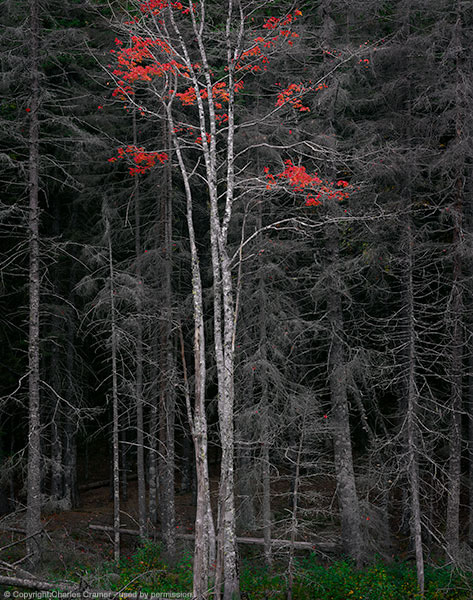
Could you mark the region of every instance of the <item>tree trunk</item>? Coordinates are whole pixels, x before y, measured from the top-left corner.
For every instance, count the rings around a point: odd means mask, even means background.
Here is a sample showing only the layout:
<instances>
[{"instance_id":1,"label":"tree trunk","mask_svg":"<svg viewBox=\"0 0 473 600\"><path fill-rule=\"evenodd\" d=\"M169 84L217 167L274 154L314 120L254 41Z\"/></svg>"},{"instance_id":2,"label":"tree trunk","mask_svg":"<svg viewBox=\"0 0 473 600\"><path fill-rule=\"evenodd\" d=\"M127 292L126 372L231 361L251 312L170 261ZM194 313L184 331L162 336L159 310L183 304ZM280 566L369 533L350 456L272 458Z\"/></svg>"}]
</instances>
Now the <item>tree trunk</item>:
<instances>
[{"instance_id":1,"label":"tree trunk","mask_svg":"<svg viewBox=\"0 0 473 600\"><path fill-rule=\"evenodd\" d=\"M113 550L115 563L118 564L120 559L120 458L119 438L120 434L119 419L118 388L117 355L117 339L116 324L115 301L115 292L113 258L111 232L111 228L108 216L106 216L106 232L108 245L109 261L110 310L111 328L111 352L112 374L112 460L113 486L113 517L114 535Z\"/></svg>"},{"instance_id":2,"label":"tree trunk","mask_svg":"<svg viewBox=\"0 0 473 600\"><path fill-rule=\"evenodd\" d=\"M210 499L210 486L208 468L208 453L207 422L205 408L205 394L206 372L204 322L204 310L200 267L193 221L193 197L188 174L177 137L173 135L172 139L183 180L186 197L186 215L191 255L192 282L194 317L194 373L195 387L194 412L192 416L190 402L187 408L194 443L196 462L197 492L193 580L193 594L196 598L203 599L208 598L209 586L209 577L215 557L215 534ZM170 105L167 109L169 131L174 131L174 123Z\"/></svg>"},{"instance_id":3,"label":"tree trunk","mask_svg":"<svg viewBox=\"0 0 473 600\"><path fill-rule=\"evenodd\" d=\"M136 309L137 313L136 334L135 388L136 402L136 429L137 451L137 475L138 497L138 520L141 539L147 536L146 502L145 460L144 441L144 413L143 390L143 339L142 306L141 296L138 291ZM139 180L136 176L133 194L134 199L135 231L135 268L137 281L142 284L141 260L142 256L141 237L141 213ZM136 148L138 144L136 120L136 110L133 110L133 143ZM144 289L141 284L140 289Z\"/></svg>"},{"instance_id":4,"label":"tree trunk","mask_svg":"<svg viewBox=\"0 0 473 600\"><path fill-rule=\"evenodd\" d=\"M262 487L263 499L262 503L263 531L265 543L264 553L266 566L271 569L272 563L271 534L272 519L271 521L271 480L270 447L271 442L270 419L271 410L269 404L269 395L268 376L266 366L267 359L266 346L267 342L266 309L264 282L263 277L260 277L259 285L260 289L260 329L259 333L260 337L260 349L263 367L261 384L262 388L261 402L262 406L261 436L262 446L261 450L262 470ZM259 230L263 227L261 208L261 203L260 206L258 224Z\"/></svg>"},{"instance_id":5,"label":"tree trunk","mask_svg":"<svg viewBox=\"0 0 473 600\"><path fill-rule=\"evenodd\" d=\"M287 600L292 600L293 595L294 573L294 554L298 525L298 500L300 480L300 473L301 457L303 448L305 429L305 415L302 421L298 447L296 456L294 480L294 487L292 497L291 525L288 567L288 573Z\"/></svg>"},{"instance_id":6,"label":"tree trunk","mask_svg":"<svg viewBox=\"0 0 473 600\"><path fill-rule=\"evenodd\" d=\"M160 232L159 236L162 261L161 284L161 299L163 310L160 337L161 364L160 409L160 509L163 541L167 554L172 557L175 552L175 450L174 446L175 410L174 346L172 331L172 181L171 164L172 158L170 133L168 123L164 120L163 127L163 137L169 158L164 168L165 177L162 187L160 214Z\"/></svg>"},{"instance_id":7,"label":"tree trunk","mask_svg":"<svg viewBox=\"0 0 473 600\"><path fill-rule=\"evenodd\" d=\"M331 280L329 287L330 297L328 301L328 319L330 330L329 381L331 400L331 424L333 432L333 440L337 494L340 513L342 542L345 552L360 565L362 558L362 545L360 512L354 471L349 416L349 405L347 395L344 330L340 285L338 269L339 253L339 247L338 231L336 225L328 228L326 246L330 262Z\"/></svg>"},{"instance_id":8,"label":"tree trunk","mask_svg":"<svg viewBox=\"0 0 473 600\"><path fill-rule=\"evenodd\" d=\"M413 251L414 243L412 231L412 222L409 214L407 222L406 238L407 244L407 262L405 272L405 302L406 318L407 370L407 380L406 384L407 398L407 432L408 468L410 499L410 527L415 551L417 575L417 580L421 596L424 592L424 561L422 541L422 533L420 497L420 484L418 454L418 418L417 414L418 400L418 392L416 382L416 358L414 300L413 275Z\"/></svg>"},{"instance_id":9,"label":"tree trunk","mask_svg":"<svg viewBox=\"0 0 473 600\"><path fill-rule=\"evenodd\" d=\"M40 93L39 68L39 40L40 22L38 0L30 0L30 41L31 55L30 62L31 82L29 146L29 316L28 359L29 376L28 385L29 398L27 490L26 531L27 535L26 550L30 569L34 569L38 564L41 555L40 546L41 514L41 456L40 435L41 431L40 414L40 268L39 231L39 99Z\"/></svg>"},{"instance_id":10,"label":"tree trunk","mask_svg":"<svg viewBox=\"0 0 473 600\"><path fill-rule=\"evenodd\" d=\"M468 542L471 547L473 547L473 352L470 348L468 387L468 449L469 469L468 473L469 497L469 515L468 538Z\"/></svg>"},{"instance_id":11,"label":"tree trunk","mask_svg":"<svg viewBox=\"0 0 473 600\"><path fill-rule=\"evenodd\" d=\"M158 474L157 470L158 460L158 403L156 399L158 397L158 386L159 374L157 366L158 365L159 349L157 336L153 334L152 347L153 358L150 378L153 383L151 394L152 400L150 408L150 412L148 442L149 451L148 458L148 476L149 480L148 503L148 516L152 525L157 525L158 511L157 501L158 493Z\"/></svg>"},{"instance_id":12,"label":"tree trunk","mask_svg":"<svg viewBox=\"0 0 473 600\"><path fill-rule=\"evenodd\" d=\"M60 338L61 324L58 314L53 314L51 321L51 331L52 339L50 373L50 378L52 390L51 395L51 407L52 411L50 424L51 430L51 483L49 503L50 510L54 512L62 508L62 501L64 496L63 475L63 423L62 408L60 400L58 396L63 394L60 373L60 363L58 354L60 345L59 336Z\"/></svg>"},{"instance_id":13,"label":"tree trunk","mask_svg":"<svg viewBox=\"0 0 473 600\"><path fill-rule=\"evenodd\" d=\"M463 388L462 384L463 344L463 294L461 244L463 240L463 165L460 161L456 178L456 194L454 210L452 214L453 220L453 243L454 253L453 276L451 298L451 321L453 321L451 371L452 375L451 398L451 418L449 448L448 483L448 492L446 530L447 558L454 562L458 561L460 546L460 508L461 474L462 419L461 417ZM456 63L456 120L455 124L457 143L462 144L462 116L460 104L461 93L460 88L462 84L460 71L461 33L461 15L459 2L457 5L457 20L454 31L454 46L457 50Z\"/></svg>"}]
</instances>

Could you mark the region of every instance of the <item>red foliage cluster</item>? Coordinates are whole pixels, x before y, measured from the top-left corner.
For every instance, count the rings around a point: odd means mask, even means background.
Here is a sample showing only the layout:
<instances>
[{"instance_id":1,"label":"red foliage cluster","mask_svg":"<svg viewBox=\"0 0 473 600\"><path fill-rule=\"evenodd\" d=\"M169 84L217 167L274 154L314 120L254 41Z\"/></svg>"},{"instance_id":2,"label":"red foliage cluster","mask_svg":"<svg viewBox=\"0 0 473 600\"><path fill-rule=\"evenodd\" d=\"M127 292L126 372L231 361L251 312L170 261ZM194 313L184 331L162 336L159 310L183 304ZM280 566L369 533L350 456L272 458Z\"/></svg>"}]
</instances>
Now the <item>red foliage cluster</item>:
<instances>
[{"instance_id":1,"label":"red foliage cluster","mask_svg":"<svg viewBox=\"0 0 473 600\"><path fill-rule=\"evenodd\" d=\"M263 64L268 63L268 56L264 53L263 49L269 49L275 46L280 38L285 38L289 45L293 45L293 40L290 38L299 38L298 34L289 29L282 29L272 37L265 37L259 36L253 39L254 44L248 49L243 51L238 58L239 62L236 65L236 70L258 72L266 70L266 67L262 67L258 64L245 64L246 59L260 59ZM289 13L285 18L271 17L265 21L262 27L264 29L274 30L281 26L287 27L293 22L297 20L297 16L302 14L300 10L296 10L293 15Z\"/></svg>"},{"instance_id":2,"label":"red foliage cluster","mask_svg":"<svg viewBox=\"0 0 473 600\"><path fill-rule=\"evenodd\" d=\"M115 162L119 159L124 159L128 157L132 158L137 167L129 167L129 172L132 176L145 173L150 169L155 166L156 162L158 162L162 164L168 160L168 155L164 152L161 153L157 152L146 152L143 147L129 146L125 148L120 147L117 151L118 153L118 157L112 157L107 160L110 162Z\"/></svg>"},{"instance_id":3,"label":"red foliage cluster","mask_svg":"<svg viewBox=\"0 0 473 600\"><path fill-rule=\"evenodd\" d=\"M182 12L182 14L188 14L190 11L189 7L185 7L181 2L170 2L167 0L149 0L141 4L140 7L141 12L145 13L152 13L153 15L157 15L163 10L168 7L170 7ZM195 12L195 5L193 5L193 9Z\"/></svg>"},{"instance_id":4,"label":"red foliage cluster","mask_svg":"<svg viewBox=\"0 0 473 600\"><path fill-rule=\"evenodd\" d=\"M202 145L202 136L198 136L195 140L196 143L200 145ZM208 143L210 144L211 139L211 135L208 133L206 133L207 144Z\"/></svg>"},{"instance_id":5,"label":"red foliage cluster","mask_svg":"<svg viewBox=\"0 0 473 600\"><path fill-rule=\"evenodd\" d=\"M212 90L212 98L217 101L214 106L218 109L222 108L222 102L229 102L229 93L225 82L221 81L213 85ZM195 104L197 99L196 92L194 87L190 87L184 92L180 93L176 93L176 95L181 101L183 106L190 106ZM204 88L200 90L200 97L203 99L208 99L208 94L207 89ZM234 88L237 93L243 86L243 82L238 82Z\"/></svg>"},{"instance_id":6,"label":"red foliage cluster","mask_svg":"<svg viewBox=\"0 0 473 600\"><path fill-rule=\"evenodd\" d=\"M308 90L301 84L291 83L288 87L280 92L277 97L276 106L280 107L287 103L291 104L293 108L302 112L310 112L310 107L304 106L301 100L301 96Z\"/></svg>"},{"instance_id":7,"label":"red foliage cluster","mask_svg":"<svg viewBox=\"0 0 473 600\"><path fill-rule=\"evenodd\" d=\"M123 42L117 38L115 42L119 48L118 50L111 50L111 52L116 54L118 66L112 73L119 79L117 87L112 94L118 96L122 99L129 95L134 93L130 85L138 81L151 81L152 77L161 76L166 72L179 75L183 77L189 78L189 71L187 67L173 59L167 62L163 62L157 61L153 53L156 50L168 55L172 54L171 48L166 42L158 38L144 38L132 35L131 39L132 45L127 48L122 48Z\"/></svg>"},{"instance_id":8,"label":"red foliage cluster","mask_svg":"<svg viewBox=\"0 0 473 600\"><path fill-rule=\"evenodd\" d=\"M280 25L287 26L291 24L292 22L297 20L297 17L302 15L302 12L300 10L296 10L293 14L289 14L283 18L271 17L264 23L263 28L268 29L275 29Z\"/></svg>"},{"instance_id":9,"label":"red foliage cluster","mask_svg":"<svg viewBox=\"0 0 473 600\"><path fill-rule=\"evenodd\" d=\"M289 159L285 161L285 170L273 176L269 171L269 167L265 167L264 171L268 182L266 187L269 189L277 183L277 178L286 180L293 189L297 192L306 192L306 197L305 202L306 206L317 206L322 203L321 198L334 199L342 201L349 197L349 193L344 189L350 186L346 180L340 180L335 183L322 180L317 173L308 173L305 167L294 165L292 161Z\"/></svg>"}]
</instances>

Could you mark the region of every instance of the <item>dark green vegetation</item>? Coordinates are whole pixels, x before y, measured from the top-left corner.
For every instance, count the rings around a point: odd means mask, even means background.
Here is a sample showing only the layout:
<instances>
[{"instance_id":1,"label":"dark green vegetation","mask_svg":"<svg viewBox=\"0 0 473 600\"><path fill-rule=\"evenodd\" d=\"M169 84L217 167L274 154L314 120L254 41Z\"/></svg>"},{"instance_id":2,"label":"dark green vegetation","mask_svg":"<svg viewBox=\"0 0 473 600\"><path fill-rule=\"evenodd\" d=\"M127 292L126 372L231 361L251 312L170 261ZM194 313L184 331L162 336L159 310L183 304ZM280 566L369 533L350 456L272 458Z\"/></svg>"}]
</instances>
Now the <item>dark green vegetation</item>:
<instances>
[{"instance_id":1,"label":"dark green vegetation","mask_svg":"<svg viewBox=\"0 0 473 600\"><path fill-rule=\"evenodd\" d=\"M299 557L295 564L293 600L420 600L414 565L403 562L393 562L389 564L379 561L359 570L350 560L340 560L323 565L314 553L305 558ZM59 574L61 578L65 576L69 580L76 580L79 574L81 579L100 583L104 589L126 592L163 593L185 593L192 589L192 553L187 553L177 563L171 564L163 557L159 545L148 543L135 552L122 557L118 567L112 562L96 567L81 567L80 563L68 572ZM276 565L272 572L259 563L258 559L243 559L240 576L241 596L250 600L261 600L287 598L287 575L281 565ZM473 582L473 573L459 573L450 567L440 566L428 566L425 575L425 600L468 600L471 596L471 586Z\"/></svg>"}]
</instances>

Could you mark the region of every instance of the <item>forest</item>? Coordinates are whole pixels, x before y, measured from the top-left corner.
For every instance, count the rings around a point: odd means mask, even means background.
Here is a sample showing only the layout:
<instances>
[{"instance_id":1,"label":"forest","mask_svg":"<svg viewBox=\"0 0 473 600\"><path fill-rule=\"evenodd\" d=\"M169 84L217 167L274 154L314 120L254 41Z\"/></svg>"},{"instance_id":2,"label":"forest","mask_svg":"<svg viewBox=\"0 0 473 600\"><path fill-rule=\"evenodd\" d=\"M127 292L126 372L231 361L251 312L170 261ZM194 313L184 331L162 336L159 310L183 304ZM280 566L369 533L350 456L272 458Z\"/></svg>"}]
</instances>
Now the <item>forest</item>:
<instances>
[{"instance_id":1,"label":"forest","mask_svg":"<svg viewBox=\"0 0 473 600\"><path fill-rule=\"evenodd\" d=\"M1 0L0 11L0 591L3 597L232 600L421 600L473 598L473 312L473 3L468 0L99 0Z\"/></svg>"}]
</instances>

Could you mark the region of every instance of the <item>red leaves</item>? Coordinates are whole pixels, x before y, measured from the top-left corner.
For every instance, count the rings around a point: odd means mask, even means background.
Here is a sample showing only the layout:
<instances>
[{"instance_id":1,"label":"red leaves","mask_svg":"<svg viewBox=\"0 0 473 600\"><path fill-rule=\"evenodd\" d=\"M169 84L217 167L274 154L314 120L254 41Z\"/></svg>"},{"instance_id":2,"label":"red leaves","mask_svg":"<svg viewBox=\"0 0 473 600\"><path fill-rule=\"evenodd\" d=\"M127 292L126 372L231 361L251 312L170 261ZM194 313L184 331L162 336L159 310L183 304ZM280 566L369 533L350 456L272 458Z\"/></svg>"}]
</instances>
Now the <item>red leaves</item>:
<instances>
[{"instance_id":1,"label":"red leaves","mask_svg":"<svg viewBox=\"0 0 473 600\"><path fill-rule=\"evenodd\" d=\"M329 87L325 84L320 84L315 87L311 85L312 81L309 81L309 87L302 83L296 84L297 83L292 83L280 92L277 97L276 106L279 107L289 104L296 110L303 112L310 112L310 108L306 106L302 103L302 96L303 96L310 91L319 91ZM278 87L281 84L277 83Z\"/></svg>"},{"instance_id":2,"label":"red leaves","mask_svg":"<svg viewBox=\"0 0 473 600\"><path fill-rule=\"evenodd\" d=\"M183 106L191 106L195 104L197 99L196 92L194 87L190 87L184 92L180 93L176 93L176 95L181 101ZM202 98L202 94L201 92L201 96Z\"/></svg>"},{"instance_id":3,"label":"red leaves","mask_svg":"<svg viewBox=\"0 0 473 600\"><path fill-rule=\"evenodd\" d=\"M168 7L170 7L182 12L182 14L186 14L190 13L189 8L185 8L181 2L170 2L167 0L149 0L141 4L140 7L141 12L145 14L148 13L152 13L153 15L157 15L163 10Z\"/></svg>"},{"instance_id":4,"label":"red leaves","mask_svg":"<svg viewBox=\"0 0 473 600\"><path fill-rule=\"evenodd\" d=\"M215 101L215 107L220 110L223 107L222 102L229 102L229 94L225 81L220 81L213 85L212 90L212 96ZM189 87L185 92L177 93L175 94L181 101L183 106L192 106L196 104L197 99L196 92L194 87ZM208 98L208 93L206 88L200 90L200 97L204 100ZM241 81L235 84L234 91L237 92L243 88L243 82Z\"/></svg>"},{"instance_id":5,"label":"red leaves","mask_svg":"<svg viewBox=\"0 0 473 600\"><path fill-rule=\"evenodd\" d=\"M270 17L265 23L263 26L264 29L273 29L277 28L281 20L278 18L274 17Z\"/></svg>"},{"instance_id":6,"label":"red leaves","mask_svg":"<svg viewBox=\"0 0 473 600\"><path fill-rule=\"evenodd\" d=\"M291 24L292 22L297 20L297 17L302 15L302 13L299 9L295 9L294 14L287 14L285 18L270 17L263 25L263 29L276 29L280 25L287 26Z\"/></svg>"},{"instance_id":7,"label":"red leaves","mask_svg":"<svg viewBox=\"0 0 473 600\"><path fill-rule=\"evenodd\" d=\"M143 147L129 146L125 149L121 147L117 149L118 157L112 157L108 159L108 162L115 162L119 159L124 159L128 157L132 158L137 167L129 167L130 175L144 174L158 162L162 164L168 160L168 155L164 152L161 153L157 152L146 152Z\"/></svg>"},{"instance_id":8,"label":"red leaves","mask_svg":"<svg viewBox=\"0 0 473 600\"><path fill-rule=\"evenodd\" d=\"M305 202L306 206L319 206L322 202L321 198L334 199L341 201L349 197L349 193L339 189L335 189L333 182L324 181L319 177L317 173L308 173L305 167L300 165L294 165L290 159L285 161L285 170L273 176L269 171L269 168L265 166L264 171L267 181L266 189L271 189L272 186L276 184L276 178L286 180L295 192L306 192ZM341 188L347 188L350 184L344 180L338 180L335 185Z\"/></svg>"},{"instance_id":9,"label":"red leaves","mask_svg":"<svg viewBox=\"0 0 473 600\"><path fill-rule=\"evenodd\" d=\"M307 205L305 206L317 206L322 204L322 202L317 198L320 198L320 194L314 198L313 196L309 195L306 200L305 204Z\"/></svg>"},{"instance_id":10,"label":"red leaves","mask_svg":"<svg viewBox=\"0 0 473 600\"><path fill-rule=\"evenodd\" d=\"M119 96L122 100L128 95L133 94L133 91L129 84L133 84L138 81L151 81L153 77L159 76L163 76L165 72L169 72L187 77L189 77L188 69L183 65L174 60L166 62L159 62L154 55L155 51L168 55L172 54L170 46L164 41L159 38L144 38L137 36L131 36L132 45L127 48L121 47L123 43L117 37L114 42L118 45L119 49L110 51L116 54L118 68L113 71L114 75L119 78L117 87L113 93L114 96Z\"/></svg>"},{"instance_id":11,"label":"red leaves","mask_svg":"<svg viewBox=\"0 0 473 600\"><path fill-rule=\"evenodd\" d=\"M310 107L304 106L301 100L301 96L307 91L305 87L301 84L291 83L288 87L280 92L277 97L276 106L279 107L285 104L289 103L293 108L302 112L310 112Z\"/></svg>"},{"instance_id":12,"label":"red leaves","mask_svg":"<svg viewBox=\"0 0 473 600\"><path fill-rule=\"evenodd\" d=\"M305 167L301 166L295 166L290 159L285 161L286 167L283 172L277 175L277 177L287 179L289 183L294 189L296 191L303 191L306 187L321 184L322 180L315 174L311 174L307 173Z\"/></svg>"}]
</instances>

